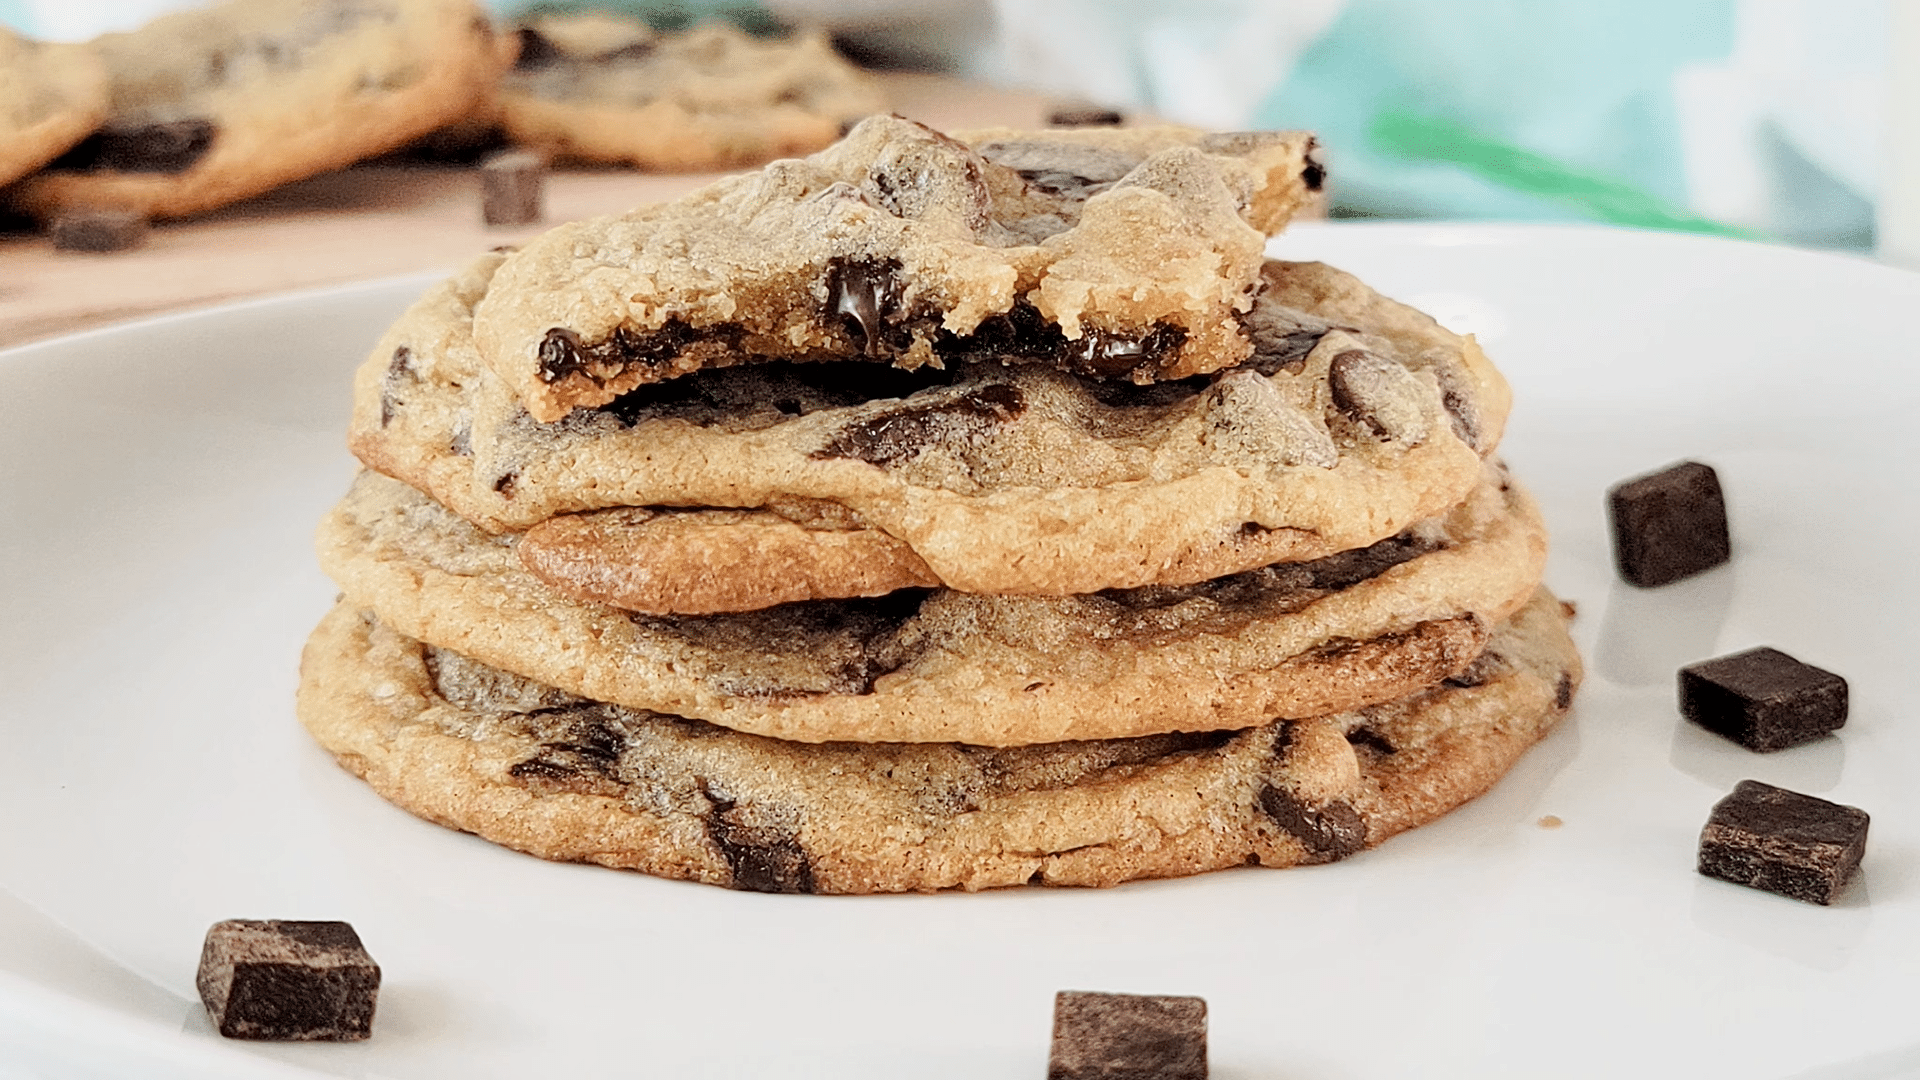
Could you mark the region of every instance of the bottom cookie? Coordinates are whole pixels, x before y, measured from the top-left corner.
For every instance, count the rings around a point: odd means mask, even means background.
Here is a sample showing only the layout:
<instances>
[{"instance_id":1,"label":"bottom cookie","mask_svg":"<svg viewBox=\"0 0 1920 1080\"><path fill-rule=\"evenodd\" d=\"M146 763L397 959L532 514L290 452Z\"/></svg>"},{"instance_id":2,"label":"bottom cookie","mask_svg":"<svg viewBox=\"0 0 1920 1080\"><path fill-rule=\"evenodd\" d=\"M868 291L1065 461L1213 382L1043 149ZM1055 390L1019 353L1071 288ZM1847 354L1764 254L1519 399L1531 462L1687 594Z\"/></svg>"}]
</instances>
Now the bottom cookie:
<instances>
[{"instance_id":1,"label":"bottom cookie","mask_svg":"<svg viewBox=\"0 0 1920 1080\"><path fill-rule=\"evenodd\" d=\"M858 893L988 888L1024 884L1099 886L1254 864L1278 866L1335 861L1433 819L1487 790L1566 711L1582 673L1561 605L1543 590L1495 632L1488 650L1468 670L1422 693L1360 711L1244 729L991 749L958 744L801 744L746 734L698 721L588 701L404 637L352 606L337 606L314 632L303 657L298 714L315 739L383 796L422 817L547 859L589 862L736 888L775 892Z\"/></svg>"}]
</instances>

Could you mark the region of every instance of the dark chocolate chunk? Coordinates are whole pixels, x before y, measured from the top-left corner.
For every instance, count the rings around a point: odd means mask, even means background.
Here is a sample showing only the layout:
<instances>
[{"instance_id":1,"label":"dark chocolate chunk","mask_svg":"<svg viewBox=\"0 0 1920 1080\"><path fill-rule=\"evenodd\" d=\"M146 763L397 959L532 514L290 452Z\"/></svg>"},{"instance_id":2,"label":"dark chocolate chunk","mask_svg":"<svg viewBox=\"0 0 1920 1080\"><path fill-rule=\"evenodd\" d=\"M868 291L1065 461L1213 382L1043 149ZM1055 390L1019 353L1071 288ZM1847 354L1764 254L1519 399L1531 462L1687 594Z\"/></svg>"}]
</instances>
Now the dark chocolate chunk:
<instances>
[{"instance_id":1,"label":"dark chocolate chunk","mask_svg":"<svg viewBox=\"0 0 1920 1080\"><path fill-rule=\"evenodd\" d=\"M1303 802L1291 793L1270 784L1264 784L1258 796L1258 807L1278 826L1301 841L1307 852L1306 862L1311 864L1338 861L1361 851L1366 847L1366 823L1351 804L1336 799L1316 807Z\"/></svg>"},{"instance_id":2,"label":"dark chocolate chunk","mask_svg":"<svg viewBox=\"0 0 1920 1080\"><path fill-rule=\"evenodd\" d=\"M540 156L526 150L498 152L480 165L483 222L488 225L525 225L540 221L543 211L543 191L547 165Z\"/></svg>"},{"instance_id":3,"label":"dark chocolate chunk","mask_svg":"<svg viewBox=\"0 0 1920 1080\"><path fill-rule=\"evenodd\" d=\"M1616 564L1623 579L1642 588L1664 585L1705 571L1730 560L1731 549L1723 494L1714 469L1698 462L1685 462L1622 483L1609 490L1609 514Z\"/></svg>"},{"instance_id":4,"label":"dark chocolate chunk","mask_svg":"<svg viewBox=\"0 0 1920 1080\"><path fill-rule=\"evenodd\" d=\"M565 53L554 43L532 27L522 26L517 31L519 47L514 68L519 71L531 71L558 64L566 59Z\"/></svg>"},{"instance_id":5,"label":"dark chocolate chunk","mask_svg":"<svg viewBox=\"0 0 1920 1080\"><path fill-rule=\"evenodd\" d=\"M898 260L852 260L836 259L829 264L826 275L827 307L830 315L839 319L860 336L865 354L871 357L891 354L888 330L891 319L898 314L904 288L899 275L901 264Z\"/></svg>"},{"instance_id":6,"label":"dark chocolate chunk","mask_svg":"<svg viewBox=\"0 0 1920 1080\"><path fill-rule=\"evenodd\" d=\"M1117 110L1093 105L1070 105L1055 108L1048 116L1048 125L1059 127L1119 126L1124 122L1124 115Z\"/></svg>"},{"instance_id":7,"label":"dark chocolate chunk","mask_svg":"<svg viewBox=\"0 0 1920 1080\"><path fill-rule=\"evenodd\" d=\"M731 887L740 890L773 893L811 893L815 891L810 861L798 838L791 831L772 824L747 822L738 803L709 790L705 781L697 781L709 801L710 810L706 820L709 837L727 863L732 875Z\"/></svg>"},{"instance_id":8,"label":"dark chocolate chunk","mask_svg":"<svg viewBox=\"0 0 1920 1080\"><path fill-rule=\"evenodd\" d=\"M1023 394L1011 384L992 384L968 391L946 402L907 406L847 425L811 456L815 458L851 458L883 466L913 457L937 441L964 439L1021 416L1026 406Z\"/></svg>"},{"instance_id":9,"label":"dark chocolate chunk","mask_svg":"<svg viewBox=\"0 0 1920 1080\"><path fill-rule=\"evenodd\" d=\"M381 973L350 925L344 922L230 920L217 923L208 931L195 984L216 1030L228 1038L282 1041L360 1041L370 1036Z\"/></svg>"},{"instance_id":10,"label":"dark chocolate chunk","mask_svg":"<svg viewBox=\"0 0 1920 1080\"><path fill-rule=\"evenodd\" d=\"M412 367L412 351L407 345L400 345L393 353L383 380L381 396L381 427L386 428L396 414L398 403L396 392L401 380L413 380L415 376Z\"/></svg>"},{"instance_id":11,"label":"dark chocolate chunk","mask_svg":"<svg viewBox=\"0 0 1920 1080\"><path fill-rule=\"evenodd\" d=\"M1698 871L1704 875L1820 905L1830 904L1858 867L1863 855L1870 819L1865 811L1746 779L1714 806L1699 839Z\"/></svg>"},{"instance_id":12,"label":"dark chocolate chunk","mask_svg":"<svg viewBox=\"0 0 1920 1080\"><path fill-rule=\"evenodd\" d=\"M145 218L131 211L107 209L76 209L62 212L52 220L49 231L55 250L96 253L114 252L138 248L144 244L148 233L148 223Z\"/></svg>"},{"instance_id":13,"label":"dark chocolate chunk","mask_svg":"<svg viewBox=\"0 0 1920 1080\"><path fill-rule=\"evenodd\" d=\"M1317 139L1310 139L1305 156L1307 163L1301 174L1302 181L1309 191L1317 192L1323 189L1326 176L1324 161L1324 149Z\"/></svg>"},{"instance_id":14,"label":"dark chocolate chunk","mask_svg":"<svg viewBox=\"0 0 1920 1080\"><path fill-rule=\"evenodd\" d=\"M211 149L219 133L218 125L208 119L188 119L176 121L121 127L105 127L88 136L51 164L49 168L67 171L112 171L158 173L178 173L189 169Z\"/></svg>"},{"instance_id":15,"label":"dark chocolate chunk","mask_svg":"<svg viewBox=\"0 0 1920 1080\"><path fill-rule=\"evenodd\" d=\"M902 589L877 597L792 602L754 612L720 614L694 617L629 614L629 618L652 633L668 634L702 651L743 651L788 659L773 670L717 680L723 692L748 697L782 697L811 694L870 695L877 678L911 664L930 645L918 631L915 619L933 592L926 589Z\"/></svg>"},{"instance_id":16,"label":"dark chocolate chunk","mask_svg":"<svg viewBox=\"0 0 1920 1080\"><path fill-rule=\"evenodd\" d=\"M655 331L643 333L621 327L606 340L587 344L576 331L561 327L549 328L540 345L538 373L543 382L551 384L579 373L602 383L634 365L655 369L667 368L686 347L700 341L738 335L738 327L725 325L697 331L680 319L670 319Z\"/></svg>"},{"instance_id":17,"label":"dark chocolate chunk","mask_svg":"<svg viewBox=\"0 0 1920 1080\"><path fill-rule=\"evenodd\" d=\"M824 409L892 398L904 398L925 389L952 384L959 371L926 366L911 370L859 360L831 360L807 363L764 361L736 367L704 368L669 380L643 384L600 409L629 427L647 420L671 418L702 426L722 425L754 429Z\"/></svg>"},{"instance_id":18,"label":"dark chocolate chunk","mask_svg":"<svg viewBox=\"0 0 1920 1080\"><path fill-rule=\"evenodd\" d=\"M1390 740L1373 728L1361 727L1349 732L1346 737L1351 746L1366 748L1383 755L1396 754L1397 749Z\"/></svg>"},{"instance_id":19,"label":"dark chocolate chunk","mask_svg":"<svg viewBox=\"0 0 1920 1080\"><path fill-rule=\"evenodd\" d=\"M1848 685L1843 677L1799 661L1776 649L1764 647L1692 664L1679 671L1679 705L1683 716L1704 728L1756 751L1769 752L1805 743L1843 727L1848 714Z\"/></svg>"},{"instance_id":20,"label":"dark chocolate chunk","mask_svg":"<svg viewBox=\"0 0 1920 1080\"><path fill-rule=\"evenodd\" d=\"M1208 1074L1205 1000L1198 997L1063 991L1056 995L1048 1080L1204 1080Z\"/></svg>"}]
</instances>

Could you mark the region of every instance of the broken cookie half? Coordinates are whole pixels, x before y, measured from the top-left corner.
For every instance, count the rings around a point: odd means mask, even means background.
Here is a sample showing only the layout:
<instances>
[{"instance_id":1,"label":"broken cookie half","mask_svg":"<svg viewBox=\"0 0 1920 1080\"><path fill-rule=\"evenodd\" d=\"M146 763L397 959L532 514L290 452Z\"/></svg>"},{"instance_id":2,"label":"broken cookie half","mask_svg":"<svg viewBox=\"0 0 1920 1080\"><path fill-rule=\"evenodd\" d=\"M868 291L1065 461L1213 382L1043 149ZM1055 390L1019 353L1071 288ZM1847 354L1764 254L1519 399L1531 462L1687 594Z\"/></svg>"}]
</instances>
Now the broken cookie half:
<instances>
[{"instance_id":1,"label":"broken cookie half","mask_svg":"<svg viewBox=\"0 0 1920 1080\"><path fill-rule=\"evenodd\" d=\"M538 421L555 422L575 409L606 405L633 388L706 368L775 360L861 358L915 368L958 360L1015 356L1084 375L1143 383L1209 372L1244 361L1254 350L1242 320L1257 290L1265 245L1325 179L1313 137L1304 133L1206 133L1178 127L945 135L898 116L876 116L821 153L721 180L678 201L560 227L508 259L475 316L475 339L482 356Z\"/></svg>"}]
</instances>

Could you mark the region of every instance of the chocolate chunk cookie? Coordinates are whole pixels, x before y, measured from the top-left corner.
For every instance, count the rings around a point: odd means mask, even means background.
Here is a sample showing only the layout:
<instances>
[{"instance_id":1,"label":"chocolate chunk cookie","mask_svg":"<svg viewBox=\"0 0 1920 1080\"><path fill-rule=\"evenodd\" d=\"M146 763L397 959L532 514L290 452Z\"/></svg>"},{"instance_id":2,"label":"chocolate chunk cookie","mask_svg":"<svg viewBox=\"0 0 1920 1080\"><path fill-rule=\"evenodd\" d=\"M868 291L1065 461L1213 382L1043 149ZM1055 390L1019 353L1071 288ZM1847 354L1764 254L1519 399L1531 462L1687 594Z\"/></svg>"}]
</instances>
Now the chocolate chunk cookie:
<instances>
[{"instance_id":1,"label":"chocolate chunk cookie","mask_svg":"<svg viewBox=\"0 0 1920 1080\"><path fill-rule=\"evenodd\" d=\"M47 163L79 141L103 119L107 110L107 75L97 56L80 46L34 42L0 26L0 185L6 185Z\"/></svg>"},{"instance_id":2,"label":"chocolate chunk cookie","mask_svg":"<svg viewBox=\"0 0 1920 1080\"><path fill-rule=\"evenodd\" d=\"M505 256L490 255L428 294L387 333L357 375L350 445L368 466L406 481L488 531L522 531L559 515L620 507L767 508L760 520L794 542L780 548L781 566L808 569L778 581L754 563L728 565L744 547L701 547L683 512L657 518L649 556L727 576L702 607L684 608L692 593L581 593L642 610L738 610L805 596L860 595L875 584L841 576L843 537L787 529L774 519L796 507L872 533L869 548L889 548L899 569L966 592L1060 595L1153 584L1188 584L1280 561L1307 560L1374 543L1446 510L1470 492L1503 430L1509 399L1506 383L1474 344L1324 264L1266 262L1260 294L1242 320L1253 354L1228 372L1145 386L1073 375L1047 364L979 358L913 371L858 361L774 362L704 370L635 388L607 405L541 424L482 360L473 337L474 309L488 297ZM608 581L628 577L618 553L578 558L577 569ZM782 592L804 580L811 593Z\"/></svg>"},{"instance_id":3,"label":"chocolate chunk cookie","mask_svg":"<svg viewBox=\"0 0 1920 1080\"><path fill-rule=\"evenodd\" d=\"M796 740L945 741L1006 745L1239 727L1363 706L1403 695L1459 671L1482 649L1489 628L1526 600L1541 577L1546 537L1532 500L1494 466L1479 489L1452 511L1371 546L1300 564L1279 564L1187 586L1154 586L1067 597L1001 597L914 588L871 599L814 601L734 614L652 617L564 597L522 567L513 536L489 537L404 484L367 472L320 527L321 565L356 607L368 608L401 633L595 700L700 718L745 731Z\"/></svg>"},{"instance_id":4,"label":"chocolate chunk cookie","mask_svg":"<svg viewBox=\"0 0 1920 1080\"><path fill-rule=\"evenodd\" d=\"M1282 226L1320 177L1311 137L1297 132L1211 135L1179 127L947 136L897 116L875 116L824 152L721 180L678 201L555 228L509 259L475 314L478 351L536 421L552 423L575 409L607 405L634 388L702 369L772 359L859 358L914 368L1009 352L1072 372L1146 382L1213 371L1245 360L1253 349L1242 320L1259 280L1265 237Z\"/></svg>"},{"instance_id":5,"label":"chocolate chunk cookie","mask_svg":"<svg viewBox=\"0 0 1920 1080\"><path fill-rule=\"evenodd\" d=\"M44 219L72 207L111 207L158 218L185 216L226 204L396 146L465 114L512 54L471 0L233 0L220 6L166 15L131 33L105 35L90 44L110 74L110 112L103 124L13 194L18 207Z\"/></svg>"},{"instance_id":6,"label":"chocolate chunk cookie","mask_svg":"<svg viewBox=\"0 0 1920 1080\"><path fill-rule=\"evenodd\" d=\"M512 139L560 158L628 164L649 170L686 171L732 168L820 150L839 138L850 124L886 108L876 83L835 52L822 33L803 33L784 39L756 38L724 22L703 23L681 33L658 33L639 20L596 12L532 16L518 24L519 60L504 78L498 95L501 122Z\"/></svg>"},{"instance_id":7,"label":"chocolate chunk cookie","mask_svg":"<svg viewBox=\"0 0 1920 1080\"><path fill-rule=\"evenodd\" d=\"M381 795L425 818L533 854L765 892L848 893L987 888L1026 884L1098 886L1256 864L1275 867L1340 860L1445 813L1489 788L1565 711L1582 674L1559 604L1543 592L1495 632L1472 674L1369 709L1224 731L993 749L965 744L799 744L726 730L697 720L588 700L407 638L348 603L329 614L306 646L298 714L317 740Z\"/></svg>"}]
</instances>

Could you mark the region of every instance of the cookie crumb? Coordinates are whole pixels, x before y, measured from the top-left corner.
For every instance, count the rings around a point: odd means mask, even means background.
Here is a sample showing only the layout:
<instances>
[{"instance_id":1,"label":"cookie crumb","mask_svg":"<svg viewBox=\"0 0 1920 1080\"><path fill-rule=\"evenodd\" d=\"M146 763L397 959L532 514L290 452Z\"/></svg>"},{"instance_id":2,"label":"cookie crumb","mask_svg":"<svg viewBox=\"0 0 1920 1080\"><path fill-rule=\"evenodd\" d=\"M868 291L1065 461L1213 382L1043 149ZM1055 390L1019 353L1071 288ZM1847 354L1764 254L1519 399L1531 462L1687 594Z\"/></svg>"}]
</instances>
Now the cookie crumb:
<instances>
[{"instance_id":1,"label":"cookie crumb","mask_svg":"<svg viewBox=\"0 0 1920 1080\"><path fill-rule=\"evenodd\" d=\"M332 921L227 920L212 925L206 938L195 984L215 1029L224 1037L260 1041L359 1041L370 1037L381 973L349 923Z\"/></svg>"},{"instance_id":2,"label":"cookie crumb","mask_svg":"<svg viewBox=\"0 0 1920 1080\"><path fill-rule=\"evenodd\" d=\"M1549 814L1539 818L1537 822L1538 827L1549 830L1558 829L1564 825L1563 819L1555 815Z\"/></svg>"},{"instance_id":3,"label":"cookie crumb","mask_svg":"<svg viewBox=\"0 0 1920 1080\"><path fill-rule=\"evenodd\" d=\"M1056 997L1048 1080L1205 1080L1208 1072L1206 1037L1206 1003L1200 997L1061 991Z\"/></svg>"},{"instance_id":4,"label":"cookie crumb","mask_svg":"<svg viewBox=\"0 0 1920 1080\"><path fill-rule=\"evenodd\" d=\"M145 243L149 224L144 217L132 211L104 209L83 209L64 212L53 218L49 230L55 250L92 253L106 253L137 249Z\"/></svg>"},{"instance_id":5,"label":"cookie crumb","mask_svg":"<svg viewBox=\"0 0 1920 1080\"><path fill-rule=\"evenodd\" d=\"M494 154L481 164L482 198L482 214L485 224L496 226L526 225L538 222L543 216L544 187L546 163L540 155L523 149Z\"/></svg>"}]
</instances>

